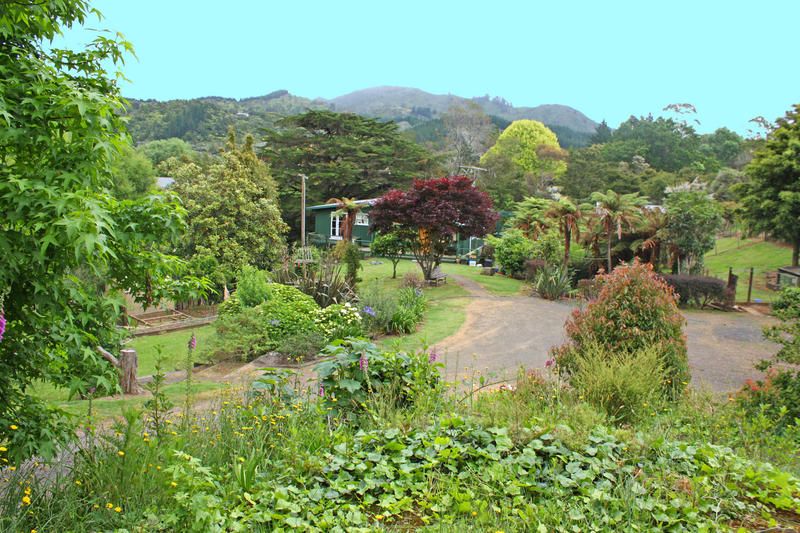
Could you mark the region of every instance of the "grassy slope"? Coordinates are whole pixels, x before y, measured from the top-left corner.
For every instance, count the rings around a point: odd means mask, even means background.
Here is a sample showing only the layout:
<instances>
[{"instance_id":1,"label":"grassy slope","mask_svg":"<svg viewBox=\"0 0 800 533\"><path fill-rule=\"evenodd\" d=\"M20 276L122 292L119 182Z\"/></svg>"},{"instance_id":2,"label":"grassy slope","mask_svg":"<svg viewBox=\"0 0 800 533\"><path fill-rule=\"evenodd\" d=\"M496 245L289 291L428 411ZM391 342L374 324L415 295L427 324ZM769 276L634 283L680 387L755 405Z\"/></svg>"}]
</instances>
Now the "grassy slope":
<instances>
[{"instance_id":1,"label":"grassy slope","mask_svg":"<svg viewBox=\"0 0 800 533\"><path fill-rule=\"evenodd\" d=\"M739 277L736 300L741 302L746 301L749 275L749 269L754 267L754 277L752 298L770 301L776 294L766 288L766 273L791 263L791 249L777 244L756 239L740 239L734 238L722 238L717 241L717 247L705 256L705 265L711 275L727 280L728 270L730 266Z\"/></svg>"},{"instance_id":2,"label":"grassy slope","mask_svg":"<svg viewBox=\"0 0 800 533\"><path fill-rule=\"evenodd\" d=\"M205 345L210 338L215 334L213 325L207 325L201 327L170 332L157 335L142 336L133 338L126 346L136 350L139 362L139 368L138 372L139 376L151 375L155 368L155 362L158 356L159 347L163 356L162 368L166 373L183 367L183 362L186 356L187 344L192 334L196 335L198 349Z\"/></svg>"}]
</instances>

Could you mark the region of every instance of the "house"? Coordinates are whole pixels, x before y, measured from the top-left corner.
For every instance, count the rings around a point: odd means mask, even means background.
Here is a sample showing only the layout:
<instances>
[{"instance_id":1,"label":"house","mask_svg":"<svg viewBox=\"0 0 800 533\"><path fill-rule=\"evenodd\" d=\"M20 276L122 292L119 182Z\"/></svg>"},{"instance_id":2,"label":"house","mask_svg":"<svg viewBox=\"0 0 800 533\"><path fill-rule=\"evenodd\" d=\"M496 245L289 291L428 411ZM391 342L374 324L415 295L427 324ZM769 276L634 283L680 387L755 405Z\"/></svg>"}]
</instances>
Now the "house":
<instances>
[{"instance_id":1,"label":"house","mask_svg":"<svg viewBox=\"0 0 800 533\"><path fill-rule=\"evenodd\" d=\"M331 203L312 206L306 209L314 218L313 226L313 233L309 234L308 242L318 246L329 246L334 245L342 239L342 222L344 215L335 214L338 210L337 204ZM355 201L361 206L361 211L357 213L353 229L353 239L358 246L369 247L375 235L370 231L369 212L376 199L368 199ZM461 258L477 250L483 246L483 239L476 237L464 237L458 236L453 243L453 248L450 253Z\"/></svg>"}]
</instances>

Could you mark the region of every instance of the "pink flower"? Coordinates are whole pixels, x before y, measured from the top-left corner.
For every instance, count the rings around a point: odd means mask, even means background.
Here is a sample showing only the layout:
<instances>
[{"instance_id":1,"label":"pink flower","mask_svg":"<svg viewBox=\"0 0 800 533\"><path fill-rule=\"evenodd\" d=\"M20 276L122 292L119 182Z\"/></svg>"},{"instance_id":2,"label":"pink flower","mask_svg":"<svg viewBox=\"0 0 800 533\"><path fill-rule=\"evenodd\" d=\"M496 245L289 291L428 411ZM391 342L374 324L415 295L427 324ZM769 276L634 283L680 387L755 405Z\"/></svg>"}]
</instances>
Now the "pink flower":
<instances>
[{"instance_id":1,"label":"pink flower","mask_svg":"<svg viewBox=\"0 0 800 533\"><path fill-rule=\"evenodd\" d=\"M436 351L435 346L434 348L429 354L429 363L433 363L438 359L439 355Z\"/></svg>"},{"instance_id":2,"label":"pink flower","mask_svg":"<svg viewBox=\"0 0 800 533\"><path fill-rule=\"evenodd\" d=\"M6 327L6 320L3 312L0 312L0 341L2 341Z\"/></svg>"},{"instance_id":3,"label":"pink flower","mask_svg":"<svg viewBox=\"0 0 800 533\"><path fill-rule=\"evenodd\" d=\"M193 350L195 349L197 344L195 334L193 333L188 343L188 348L189 350Z\"/></svg>"},{"instance_id":4,"label":"pink flower","mask_svg":"<svg viewBox=\"0 0 800 533\"><path fill-rule=\"evenodd\" d=\"M368 360L366 356L366 354L362 354L359 360L359 365L360 369L364 372L366 372L368 368Z\"/></svg>"},{"instance_id":5,"label":"pink flower","mask_svg":"<svg viewBox=\"0 0 800 533\"><path fill-rule=\"evenodd\" d=\"M555 360L552 358L545 360L545 368L549 368L553 366L555 364Z\"/></svg>"},{"instance_id":6,"label":"pink flower","mask_svg":"<svg viewBox=\"0 0 800 533\"><path fill-rule=\"evenodd\" d=\"M318 395L321 397L323 397L325 394L324 386L320 385L318 392Z\"/></svg>"}]
</instances>

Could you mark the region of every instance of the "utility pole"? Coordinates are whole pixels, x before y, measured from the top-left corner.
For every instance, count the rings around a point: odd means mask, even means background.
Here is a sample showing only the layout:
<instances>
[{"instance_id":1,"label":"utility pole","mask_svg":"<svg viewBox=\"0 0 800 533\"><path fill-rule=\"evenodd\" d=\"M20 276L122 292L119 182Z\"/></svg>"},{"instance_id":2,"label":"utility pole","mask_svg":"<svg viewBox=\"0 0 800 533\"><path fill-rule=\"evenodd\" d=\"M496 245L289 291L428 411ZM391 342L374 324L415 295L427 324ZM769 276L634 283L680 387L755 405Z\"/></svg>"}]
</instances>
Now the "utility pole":
<instances>
[{"instance_id":1,"label":"utility pole","mask_svg":"<svg viewBox=\"0 0 800 533\"><path fill-rule=\"evenodd\" d=\"M306 220L305 206L306 202L306 184L307 176L304 174L300 174L301 182L301 247L305 248L306 244L306 232L305 230Z\"/></svg>"}]
</instances>

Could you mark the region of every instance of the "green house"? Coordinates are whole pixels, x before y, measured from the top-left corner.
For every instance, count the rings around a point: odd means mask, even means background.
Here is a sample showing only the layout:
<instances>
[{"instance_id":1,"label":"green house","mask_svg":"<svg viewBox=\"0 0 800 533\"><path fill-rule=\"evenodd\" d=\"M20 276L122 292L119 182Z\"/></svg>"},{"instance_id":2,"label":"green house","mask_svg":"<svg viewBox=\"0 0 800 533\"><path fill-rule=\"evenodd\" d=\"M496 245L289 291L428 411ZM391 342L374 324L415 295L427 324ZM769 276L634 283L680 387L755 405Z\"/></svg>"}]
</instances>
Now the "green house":
<instances>
[{"instance_id":1,"label":"green house","mask_svg":"<svg viewBox=\"0 0 800 533\"><path fill-rule=\"evenodd\" d=\"M343 216L336 215L337 209L337 204L321 204L307 208L307 212L313 216L313 232L308 235L307 242L319 246L331 246L342 240L341 232ZM356 203L362 206L361 211L357 214L353 229L353 239L359 246L368 247L372 241L374 236L370 229L369 212L376 199L357 200ZM453 247L451 254L458 257L464 257L483 246L483 238L469 237L463 238L459 236L453 242Z\"/></svg>"}]
</instances>

